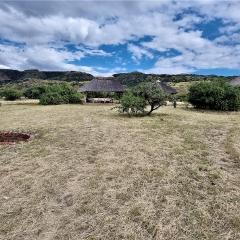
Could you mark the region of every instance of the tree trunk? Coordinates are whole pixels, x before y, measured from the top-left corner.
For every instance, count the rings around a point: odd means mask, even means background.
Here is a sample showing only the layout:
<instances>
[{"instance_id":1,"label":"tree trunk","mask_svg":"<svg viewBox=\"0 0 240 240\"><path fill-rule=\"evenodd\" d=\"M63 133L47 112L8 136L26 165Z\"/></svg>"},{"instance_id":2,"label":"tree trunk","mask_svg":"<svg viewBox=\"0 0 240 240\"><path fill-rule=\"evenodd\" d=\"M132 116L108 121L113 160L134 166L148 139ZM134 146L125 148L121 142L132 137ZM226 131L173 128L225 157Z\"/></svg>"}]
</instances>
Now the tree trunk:
<instances>
[{"instance_id":1,"label":"tree trunk","mask_svg":"<svg viewBox=\"0 0 240 240\"><path fill-rule=\"evenodd\" d=\"M149 115L155 110L157 109L162 105L158 105L158 106L154 108L154 105L151 105L151 109L150 110L146 115L150 116Z\"/></svg>"},{"instance_id":2,"label":"tree trunk","mask_svg":"<svg viewBox=\"0 0 240 240\"><path fill-rule=\"evenodd\" d=\"M153 105L152 107L151 105L151 108L149 112L146 114L149 115L153 112L151 111L154 111L155 110Z\"/></svg>"}]
</instances>

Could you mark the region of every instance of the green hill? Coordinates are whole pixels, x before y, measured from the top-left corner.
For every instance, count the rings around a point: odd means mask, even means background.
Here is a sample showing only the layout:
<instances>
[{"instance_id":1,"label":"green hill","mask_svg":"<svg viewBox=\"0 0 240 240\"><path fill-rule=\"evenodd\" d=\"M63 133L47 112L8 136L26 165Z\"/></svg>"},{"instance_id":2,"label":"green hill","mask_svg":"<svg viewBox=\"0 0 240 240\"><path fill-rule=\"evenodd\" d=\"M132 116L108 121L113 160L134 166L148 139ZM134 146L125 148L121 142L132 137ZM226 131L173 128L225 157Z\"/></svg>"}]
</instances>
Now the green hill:
<instances>
[{"instance_id":1,"label":"green hill","mask_svg":"<svg viewBox=\"0 0 240 240\"><path fill-rule=\"evenodd\" d=\"M23 82L27 80L35 79L48 80L62 81L75 82L90 81L93 77L93 75L84 72L68 71L41 71L34 69L21 71L9 69L0 69L0 84L13 83L19 83Z\"/></svg>"}]
</instances>

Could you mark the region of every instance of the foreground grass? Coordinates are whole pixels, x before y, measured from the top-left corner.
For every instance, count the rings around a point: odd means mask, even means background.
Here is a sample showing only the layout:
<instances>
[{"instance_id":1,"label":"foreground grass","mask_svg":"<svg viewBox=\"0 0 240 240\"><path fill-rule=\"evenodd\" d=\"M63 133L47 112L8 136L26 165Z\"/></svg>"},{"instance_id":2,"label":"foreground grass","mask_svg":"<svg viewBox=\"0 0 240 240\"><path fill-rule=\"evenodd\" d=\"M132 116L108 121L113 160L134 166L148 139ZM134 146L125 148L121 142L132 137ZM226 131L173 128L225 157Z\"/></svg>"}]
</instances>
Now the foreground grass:
<instances>
[{"instance_id":1,"label":"foreground grass","mask_svg":"<svg viewBox=\"0 0 240 240\"><path fill-rule=\"evenodd\" d=\"M161 109L151 117L139 118L131 118L121 117L112 111L110 105L41 106L0 106L0 130L22 130L34 132L36 137L32 142L11 146L0 146L0 239L53 239L57 240L74 239L215 239L240 239L240 234L240 149L240 113L233 113L197 112L192 110L176 109L165 107Z\"/></svg>"}]
</instances>

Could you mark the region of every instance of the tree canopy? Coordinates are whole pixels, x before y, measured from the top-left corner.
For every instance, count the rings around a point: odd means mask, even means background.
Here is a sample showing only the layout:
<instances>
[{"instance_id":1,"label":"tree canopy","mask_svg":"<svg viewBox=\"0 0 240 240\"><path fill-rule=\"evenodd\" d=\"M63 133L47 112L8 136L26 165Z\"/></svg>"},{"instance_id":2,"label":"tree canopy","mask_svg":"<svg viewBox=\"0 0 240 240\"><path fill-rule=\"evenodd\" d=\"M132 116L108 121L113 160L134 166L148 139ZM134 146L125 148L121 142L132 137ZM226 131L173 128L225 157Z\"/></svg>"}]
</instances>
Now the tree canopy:
<instances>
[{"instance_id":1,"label":"tree canopy","mask_svg":"<svg viewBox=\"0 0 240 240\"><path fill-rule=\"evenodd\" d=\"M165 104L166 96L166 95L157 83L149 82L144 82L126 92L121 99L119 108L120 112L131 114L139 114L150 115L153 111L157 109L161 106ZM147 109L148 106L150 106L150 110Z\"/></svg>"}]
</instances>

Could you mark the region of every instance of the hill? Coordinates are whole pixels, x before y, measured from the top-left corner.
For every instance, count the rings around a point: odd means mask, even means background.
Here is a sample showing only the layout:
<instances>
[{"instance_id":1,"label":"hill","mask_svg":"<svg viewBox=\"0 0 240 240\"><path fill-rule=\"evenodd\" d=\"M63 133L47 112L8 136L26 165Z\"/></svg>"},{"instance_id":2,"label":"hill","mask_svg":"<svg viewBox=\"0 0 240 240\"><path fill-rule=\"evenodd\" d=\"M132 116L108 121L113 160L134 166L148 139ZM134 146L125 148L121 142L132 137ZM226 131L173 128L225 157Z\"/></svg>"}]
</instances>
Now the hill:
<instances>
[{"instance_id":1,"label":"hill","mask_svg":"<svg viewBox=\"0 0 240 240\"><path fill-rule=\"evenodd\" d=\"M170 82L174 83L187 82L200 81L204 81L208 80L211 81L219 78L224 79L228 81L234 77L230 77L211 75L206 75L186 74L146 74L139 72L133 72L131 73L122 73L114 74L113 76L117 78L122 84L129 86L133 86L137 84L138 83L145 81L160 80L164 82Z\"/></svg>"},{"instance_id":2,"label":"hill","mask_svg":"<svg viewBox=\"0 0 240 240\"><path fill-rule=\"evenodd\" d=\"M27 70L21 71L9 69L0 69L0 85L9 84L21 84L25 82L38 81L44 80L51 81L63 81L79 83L92 80L94 76L88 73L83 72L71 71L40 71L36 69ZM184 74L171 75L169 74L147 74L139 72L133 72L129 73L119 73L112 75L124 85L128 87L134 86L141 82L148 81L160 80L164 82L178 83L187 82L189 83L195 81L206 81L206 80L210 81L221 78L229 81L234 77L228 77L212 75L206 75Z\"/></svg>"},{"instance_id":3,"label":"hill","mask_svg":"<svg viewBox=\"0 0 240 240\"><path fill-rule=\"evenodd\" d=\"M0 84L12 83L16 83L23 82L27 80L34 79L48 80L63 81L73 82L90 81L93 77L93 75L84 72L70 71L40 71L36 69L20 71L16 70L8 69L0 69Z\"/></svg>"}]
</instances>

